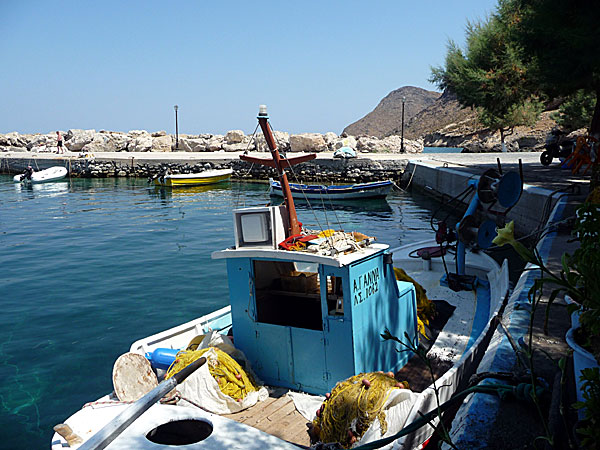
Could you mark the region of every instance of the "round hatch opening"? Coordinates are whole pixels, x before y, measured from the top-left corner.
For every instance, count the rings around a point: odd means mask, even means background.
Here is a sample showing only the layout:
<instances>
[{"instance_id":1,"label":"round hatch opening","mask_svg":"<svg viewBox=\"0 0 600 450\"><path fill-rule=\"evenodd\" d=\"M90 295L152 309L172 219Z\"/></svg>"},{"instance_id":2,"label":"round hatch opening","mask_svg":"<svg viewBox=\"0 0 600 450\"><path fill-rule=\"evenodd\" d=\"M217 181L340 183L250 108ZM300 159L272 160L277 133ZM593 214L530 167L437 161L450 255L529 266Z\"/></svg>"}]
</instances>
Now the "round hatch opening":
<instances>
[{"instance_id":1,"label":"round hatch opening","mask_svg":"<svg viewBox=\"0 0 600 450\"><path fill-rule=\"evenodd\" d=\"M187 445L199 442L205 439L211 435L214 427L208 422L196 419L185 419L183 420L178 420L165 423L153 429L147 433L146 438L150 441L154 443L166 445Z\"/></svg>"}]
</instances>

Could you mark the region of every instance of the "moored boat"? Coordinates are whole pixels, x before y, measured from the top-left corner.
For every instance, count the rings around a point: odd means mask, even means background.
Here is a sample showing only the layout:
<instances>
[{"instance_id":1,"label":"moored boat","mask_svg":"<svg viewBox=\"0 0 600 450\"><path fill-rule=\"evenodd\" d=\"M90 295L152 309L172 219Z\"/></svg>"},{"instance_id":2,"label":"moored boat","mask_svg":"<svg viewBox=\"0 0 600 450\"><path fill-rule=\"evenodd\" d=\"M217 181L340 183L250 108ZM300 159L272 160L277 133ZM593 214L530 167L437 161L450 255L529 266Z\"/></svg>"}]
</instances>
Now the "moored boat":
<instances>
[{"instance_id":1,"label":"moored boat","mask_svg":"<svg viewBox=\"0 0 600 450\"><path fill-rule=\"evenodd\" d=\"M219 170L208 170L200 173L180 174L165 174L154 178L154 184L158 186L168 187L189 186L195 186L219 183L229 180L233 172L233 169L221 169Z\"/></svg>"},{"instance_id":2,"label":"moored boat","mask_svg":"<svg viewBox=\"0 0 600 450\"><path fill-rule=\"evenodd\" d=\"M464 386L488 344L508 287L508 263L500 265L482 251L470 252L467 247L476 242L479 250L490 243L489 225L477 229L472 218L460 221L456 273L449 273L444 258L452 240L451 233L441 233L436 241L415 243L393 250L358 233L303 230L297 218L284 168L306 160L308 156L280 159L264 109L258 117L286 196L286 205L234 210L235 245L211 255L226 262L231 305L210 314L132 343L129 354L144 362L159 381L172 372L182 360L219 349L231 355L239 365L228 383L248 387L246 371L271 386L312 394L282 401L258 388L251 395L223 398L221 388L228 375L211 373L206 364L177 388L176 406L154 403L140 419L115 437L109 448L154 448L185 443L187 448L296 448L293 444L310 445L297 439L307 420L312 421L311 440L325 439L319 418L334 407L333 395L339 383L357 376L363 398L377 392L373 380L387 377L389 387L373 412L369 426L358 430L355 420L342 430L351 445L390 437L387 448L413 448L424 443L434 433L428 422L399 437L395 435L446 400ZM115 392L73 414L66 422L82 441L119 423L128 409L115 380ZM429 346L429 356L442 362L435 383L425 382L428 371L419 371L414 359L421 327L426 321L417 312L428 300L419 293L422 286L430 299L446 302L448 311L437 331L421 341ZM380 338L384 332L405 342L405 352ZM56 433L51 444L57 449L65 446L65 439ZM467 213L471 218L480 203L476 195ZM398 272L392 264L402 267L418 285ZM217 357L209 364L213 369L223 362ZM421 388L406 390L403 381ZM258 158L246 157L248 161L259 162Z\"/></svg>"},{"instance_id":3,"label":"moored boat","mask_svg":"<svg viewBox=\"0 0 600 450\"><path fill-rule=\"evenodd\" d=\"M361 199L384 198L389 194L393 187L393 182L389 180L374 182L360 183L349 185L310 185L293 183L289 183L290 189L293 197L297 199L321 199L340 200ZM270 195L283 196L281 185L279 181L270 179Z\"/></svg>"},{"instance_id":4,"label":"moored boat","mask_svg":"<svg viewBox=\"0 0 600 450\"><path fill-rule=\"evenodd\" d=\"M65 178L67 174L67 168L60 166L55 166L39 171L35 171L29 166L25 173L18 175L13 176L13 182L22 182L41 183L55 181Z\"/></svg>"}]
</instances>

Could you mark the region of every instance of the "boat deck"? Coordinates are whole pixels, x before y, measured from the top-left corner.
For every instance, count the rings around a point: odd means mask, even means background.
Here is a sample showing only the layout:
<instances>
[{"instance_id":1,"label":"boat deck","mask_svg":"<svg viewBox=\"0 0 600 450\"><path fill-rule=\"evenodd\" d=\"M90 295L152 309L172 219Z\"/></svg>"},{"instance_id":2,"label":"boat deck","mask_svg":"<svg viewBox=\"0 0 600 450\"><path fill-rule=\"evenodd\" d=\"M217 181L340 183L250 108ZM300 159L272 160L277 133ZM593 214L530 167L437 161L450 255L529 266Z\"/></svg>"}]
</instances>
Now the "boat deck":
<instances>
[{"instance_id":1,"label":"boat deck","mask_svg":"<svg viewBox=\"0 0 600 450\"><path fill-rule=\"evenodd\" d=\"M294 444L298 444L304 446L310 446L310 442L307 425L307 420L297 411L291 398L286 395L287 390L282 388L276 388L270 392L269 397L266 401L258 403L254 406L238 413L223 415L228 418L255 428L289 442Z\"/></svg>"}]
</instances>

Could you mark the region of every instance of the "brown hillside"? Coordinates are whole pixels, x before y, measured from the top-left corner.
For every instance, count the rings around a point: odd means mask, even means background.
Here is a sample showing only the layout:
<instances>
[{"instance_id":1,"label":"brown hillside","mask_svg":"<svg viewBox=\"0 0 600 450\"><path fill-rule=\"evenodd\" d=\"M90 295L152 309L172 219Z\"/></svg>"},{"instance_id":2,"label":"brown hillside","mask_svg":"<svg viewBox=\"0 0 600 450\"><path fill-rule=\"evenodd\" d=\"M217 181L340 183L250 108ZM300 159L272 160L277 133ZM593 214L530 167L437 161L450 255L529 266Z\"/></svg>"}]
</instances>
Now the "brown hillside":
<instances>
[{"instance_id":1,"label":"brown hillside","mask_svg":"<svg viewBox=\"0 0 600 450\"><path fill-rule=\"evenodd\" d=\"M482 128L477 119L477 115L475 111L469 108L463 108L458 102L455 95L445 92L429 106L416 114L405 126L405 136L409 139L415 139L423 137L429 134L443 129L447 132L458 132L462 134L468 134ZM392 130L389 134L394 134L398 135L402 132L399 127Z\"/></svg>"},{"instance_id":2,"label":"brown hillside","mask_svg":"<svg viewBox=\"0 0 600 450\"><path fill-rule=\"evenodd\" d=\"M374 110L362 118L346 127L343 132L353 136L366 135L373 136L381 138L391 134L399 134L391 131L401 129L402 115L402 98L405 97L405 127L406 127L410 120L421 111L433 105L440 96L439 92L428 91L417 87L410 86L406 86L390 92L385 98L383 98Z\"/></svg>"}]
</instances>

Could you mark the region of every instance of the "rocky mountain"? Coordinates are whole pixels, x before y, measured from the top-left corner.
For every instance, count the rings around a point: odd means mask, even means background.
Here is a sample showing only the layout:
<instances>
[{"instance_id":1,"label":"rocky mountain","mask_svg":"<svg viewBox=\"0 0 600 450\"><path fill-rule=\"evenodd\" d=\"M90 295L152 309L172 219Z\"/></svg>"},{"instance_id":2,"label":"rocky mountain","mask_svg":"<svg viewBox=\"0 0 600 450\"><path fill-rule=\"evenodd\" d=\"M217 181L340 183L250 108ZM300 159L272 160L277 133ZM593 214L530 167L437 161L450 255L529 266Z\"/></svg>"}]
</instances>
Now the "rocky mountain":
<instances>
[{"instance_id":1,"label":"rocky mountain","mask_svg":"<svg viewBox=\"0 0 600 450\"><path fill-rule=\"evenodd\" d=\"M405 125L405 137L411 139L423 138L429 134L449 127L453 131L457 128L466 134L482 128L478 121L476 112L470 108L463 108L458 102L455 95L447 92L446 91L425 108L415 114ZM396 127L390 131L389 135L397 135L401 134L401 127Z\"/></svg>"},{"instance_id":2,"label":"rocky mountain","mask_svg":"<svg viewBox=\"0 0 600 450\"><path fill-rule=\"evenodd\" d=\"M374 110L362 118L346 127L343 132L349 135L356 136L366 135L381 138L394 134L401 134L393 130L400 130L402 125L402 99L405 98L405 115L404 119L405 127L405 137L407 137L406 132L406 126L415 115L432 105L440 96L439 92L428 91L421 88L410 86L404 86L389 93L386 97L382 99Z\"/></svg>"}]
</instances>

